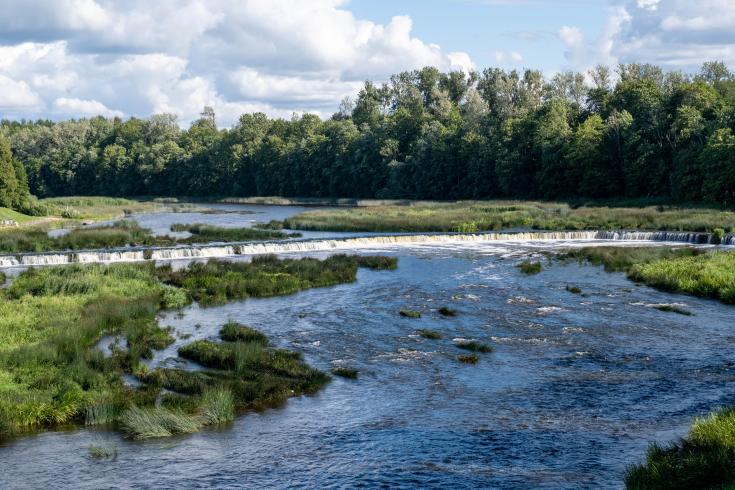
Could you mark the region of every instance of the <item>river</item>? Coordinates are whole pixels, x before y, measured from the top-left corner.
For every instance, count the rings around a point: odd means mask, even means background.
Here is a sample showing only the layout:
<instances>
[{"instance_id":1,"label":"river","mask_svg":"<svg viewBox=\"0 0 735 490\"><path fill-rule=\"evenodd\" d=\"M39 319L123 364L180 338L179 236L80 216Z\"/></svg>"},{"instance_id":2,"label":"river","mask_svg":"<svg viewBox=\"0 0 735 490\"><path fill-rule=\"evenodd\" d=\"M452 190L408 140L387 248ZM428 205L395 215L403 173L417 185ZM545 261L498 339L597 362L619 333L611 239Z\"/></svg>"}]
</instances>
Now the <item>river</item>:
<instances>
[{"instance_id":1,"label":"river","mask_svg":"<svg viewBox=\"0 0 735 490\"><path fill-rule=\"evenodd\" d=\"M168 311L160 322L194 338L215 338L220 325L231 319L266 332L275 345L303 352L307 361L323 371L339 365L358 368L359 380L336 379L315 395L292 399L280 408L244 415L227 427L164 440L131 441L107 430L79 428L73 430L44 432L0 443L0 488L199 488L222 487L273 488L415 487L472 488L620 488L626 466L643 459L648 444L684 435L693 417L735 401L732 308L716 302L661 292L629 282L622 274L610 274L597 267L547 262L539 253L565 243L490 243L466 242L363 248L358 253L383 253L399 257L399 269L394 271L360 270L356 283L301 292L292 296L238 301L212 308L188 307L180 315ZM495 347L475 365L458 363L455 339L478 339ZM95 461L87 453L88 446L113 443L119 450L114 460ZM527 257L541 258L547 266L535 276L522 275L515 265ZM693 317L656 310L652 305L675 302L693 313ZM156 355L153 365L175 362L174 347ZM426 340L415 333L421 327L441 332L442 340ZM401 318L397 312L404 307L422 311L422 319ZM457 310L457 317L444 318L435 311L443 305ZM565 286L579 286L583 295L571 294Z\"/></svg>"}]
</instances>

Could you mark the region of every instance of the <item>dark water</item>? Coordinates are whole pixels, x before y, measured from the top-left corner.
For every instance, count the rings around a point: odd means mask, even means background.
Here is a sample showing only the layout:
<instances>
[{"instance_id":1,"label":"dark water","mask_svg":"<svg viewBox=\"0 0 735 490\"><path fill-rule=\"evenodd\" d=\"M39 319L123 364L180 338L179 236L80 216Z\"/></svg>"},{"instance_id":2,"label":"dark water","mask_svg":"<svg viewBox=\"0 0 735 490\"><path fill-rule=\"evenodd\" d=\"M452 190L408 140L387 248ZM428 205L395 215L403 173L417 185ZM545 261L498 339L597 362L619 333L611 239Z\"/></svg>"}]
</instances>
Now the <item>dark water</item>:
<instances>
[{"instance_id":1,"label":"dark water","mask_svg":"<svg viewBox=\"0 0 735 490\"><path fill-rule=\"evenodd\" d=\"M514 265L529 251L499 249L488 246L462 249L427 247L390 251L400 257L398 271L360 271L357 283L307 291L287 297L239 302L209 309L189 308L181 319L169 312L161 322L198 337L215 336L219 326L230 318L265 331L278 346L300 350L313 365L326 370L339 364L360 369L359 381L336 379L317 395L289 400L283 407L240 417L229 427L166 440L131 442L103 429L43 433L6 442L0 449L0 488L200 488L223 487L274 488L414 487L475 488L620 488L625 466L642 458L649 442L683 436L692 418L735 399L732 307L635 286L621 275L579 265L556 265L535 276L522 276ZM496 347L475 366L458 363L454 338L479 339ZM116 444L119 453L113 461L96 461L88 456L87 446L102 443ZM658 311L647 304L678 302L694 313L691 317ZM443 340L424 340L415 334L417 327L442 331ZM397 316L401 306L421 310L424 315L418 321ZM445 304L458 311L458 317L444 319L434 311ZM582 288L585 298L565 291L567 284ZM166 362L168 352L154 362Z\"/></svg>"}]
</instances>

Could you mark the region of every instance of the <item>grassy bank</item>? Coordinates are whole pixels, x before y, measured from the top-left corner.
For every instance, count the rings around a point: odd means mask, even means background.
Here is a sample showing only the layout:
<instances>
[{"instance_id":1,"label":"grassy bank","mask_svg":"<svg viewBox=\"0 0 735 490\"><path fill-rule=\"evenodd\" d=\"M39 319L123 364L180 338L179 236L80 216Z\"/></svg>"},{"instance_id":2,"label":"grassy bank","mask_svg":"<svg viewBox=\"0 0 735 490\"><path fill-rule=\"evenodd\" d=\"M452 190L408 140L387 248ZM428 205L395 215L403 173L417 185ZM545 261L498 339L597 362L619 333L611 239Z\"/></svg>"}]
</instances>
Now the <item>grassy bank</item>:
<instances>
[{"instance_id":1,"label":"grassy bank","mask_svg":"<svg viewBox=\"0 0 735 490\"><path fill-rule=\"evenodd\" d=\"M188 232L192 234L192 237L178 241L182 243L197 243L205 241L210 242L232 242L256 240L278 240L282 239L300 237L301 233L287 233L280 231L261 228L226 228L196 223L194 224L175 224L171 226L171 231L176 232Z\"/></svg>"},{"instance_id":2,"label":"grassy bank","mask_svg":"<svg viewBox=\"0 0 735 490\"><path fill-rule=\"evenodd\" d=\"M272 254L253 258L252 262L239 262L235 263L213 260L206 263L196 263L185 269L173 270L170 265L160 267L156 272L159 278L168 284L187 289L195 300L203 304L220 304L230 300L252 297L261 297L291 294L304 289L327 286L355 281L358 267L366 267L374 269L394 269L397 263L396 259L355 256L335 255L322 261L310 258L294 259L279 259Z\"/></svg>"},{"instance_id":3,"label":"grassy bank","mask_svg":"<svg viewBox=\"0 0 735 490\"><path fill-rule=\"evenodd\" d=\"M548 230L582 230L586 229L613 230L623 229L692 231L711 232L718 228L728 231L735 229L735 212L707 209L690 209L656 206L639 208L625 207L583 207L573 208L566 204L560 203L517 201L466 201L457 203L415 202L405 205L393 205L327 210L313 210L302 213L285 221L284 227L291 229L338 231L391 232L466 232L487 231L514 228L528 228Z\"/></svg>"},{"instance_id":4,"label":"grassy bank","mask_svg":"<svg viewBox=\"0 0 735 490\"><path fill-rule=\"evenodd\" d=\"M646 248L612 247L592 247L568 251L566 256L604 266L607 271L625 271L630 279L662 290L715 299L731 304L735 304L735 253L719 251L703 251L691 248L675 248L653 247Z\"/></svg>"},{"instance_id":5,"label":"grassy bank","mask_svg":"<svg viewBox=\"0 0 735 490\"><path fill-rule=\"evenodd\" d=\"M127 246L173 246L183 244L235 241L276 240L290 238L299 234L288 234L277 231L246 228L223 228L205 225L176 225L174 231L188 231L192 233L192 237L177 239L166 236L155 236L147 229L141 227L134 221L122 220L109 225L72 229L67 234L56 237L50 237L44 228L12 228L0 230L0 253L14 253L59 251L126 247Z\"/></svg>"},{"instance_id":6,"label":"grassy bank","mask_svg":"<svg viewBox=\"0 0 735 490\"><path fill-rule=\"evenodd\" d=\"M197 360L210 369L198 373L173 370L148 370L142 361L173 341L172 332L157 325L156 316L161 308L181 308L195 298L212 301L286 294L302 289L353 281L358 267L396 263L387 259L339 256L321 261L313 259L279 261L271 256L243 266L221 262L202 264L174 273L170 268L156 269L153 264L85 265L31 269L16 277L8 288L0 290L0 437L35 428L77 423L96 424L116 424L132 437L141 438L190 432L208 424L227 421L236 410L278 403L288 396L314 391L328 378L305 365L297 354L270 348L264 335L246 327L232 324L223 326L222 342L204 346L198 342L184 348L181 355ZM123 383L125 374L136 376L143 384L137 389ZM215 277L222 280L211 290L206 287ZM228 290L243 287L245 293ZM174 393L161 394L164 388ZM158 407L155 399L164 401Z\"/></svg>"},{"instance_id":7,"label":"grassy bank","mask_svg":"<svg viewBox=\"0 0 735 490\"><path fill-rule=\"evenodd\" d=\"M695 420L688 435L678 442L665 446L654 444L649 448L646 460L643 464L630 467L626 473L625 484L628 489L680 489L705 488L733 488L735 484L735 409L725 409L704 418Z\"/></svg>"}]
</instances>

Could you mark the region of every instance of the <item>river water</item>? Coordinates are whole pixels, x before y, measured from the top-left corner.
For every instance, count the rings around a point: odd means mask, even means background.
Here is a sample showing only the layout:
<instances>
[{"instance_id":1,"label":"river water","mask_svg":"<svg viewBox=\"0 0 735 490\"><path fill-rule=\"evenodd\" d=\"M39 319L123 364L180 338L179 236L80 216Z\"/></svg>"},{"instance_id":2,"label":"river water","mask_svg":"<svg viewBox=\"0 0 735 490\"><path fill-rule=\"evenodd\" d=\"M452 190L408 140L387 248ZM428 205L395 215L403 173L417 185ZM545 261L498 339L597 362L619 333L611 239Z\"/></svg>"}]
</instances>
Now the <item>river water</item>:
<instances>
[{"instance_id":1,"label":"river water","mask_svg":"<svg viewBox=\"0 0 735 490\"><path fill-rule=\"evenodd\" d=\"M620 488L626 466L641 459L649 442L667 440L684 435L693 417L735 401L732 308L715 302L661 292L633 284L621 274L609 274L596 267L550 262L538 276L523 276L515 266L523 259L536 256L551 245L468 243L376 248L359 252L397 255L400 267L394 271L360 270L356 283L311 290L286 297L240 301L205 309L194 305L177 314L168 311L160 322L195 338L215 338L221 324L229 320L244 322L266 333L277 346L301 351L309 363L325 371L337 365L358 368L359 380L336 379L315 395L292 399L280 408L244 415L226 427L172 439L135 442L98 428L45 432L0 443L0 488L200 488L223 487L272 488L416 487L471 488ZM492 344L495 349L474 366L458 363L455 339L475 339ZM94 461L86 451L91 444L114 444L119 452L113 460ZM694 313L691 317L660 311L651 306L673 302ZM174 347L156 355L153 365L176 363ZM442 340L426 340L415 334L420 327L442 332ZM401 318L397 312L404 307L422 311L422 319ZM457 310L457 317L444 318L435 311L443 305ZM584 295L568 293L567 285L580 287Z\"/></svg>"}]
</instances>

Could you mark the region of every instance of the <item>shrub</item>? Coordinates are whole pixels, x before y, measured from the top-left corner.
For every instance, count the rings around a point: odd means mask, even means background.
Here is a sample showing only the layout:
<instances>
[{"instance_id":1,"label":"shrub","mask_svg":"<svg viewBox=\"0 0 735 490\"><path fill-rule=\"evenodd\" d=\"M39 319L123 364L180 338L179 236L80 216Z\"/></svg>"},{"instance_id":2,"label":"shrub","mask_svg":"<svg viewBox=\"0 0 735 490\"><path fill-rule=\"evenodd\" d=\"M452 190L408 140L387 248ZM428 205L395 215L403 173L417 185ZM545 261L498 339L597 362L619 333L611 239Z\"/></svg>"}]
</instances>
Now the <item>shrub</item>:
<instances>
[{"instance_id":1,"label":"shrub","mask_svg":"<svg viewBox=\"0 0 735 490\"><path fill-rule=\"evenodd\" d=\"M425 329L421 329L416 332L420 335L420 336L426 339L437 340L442 338L442 334L438 332L433 330Z\"/></svg>"}]
</instances>

